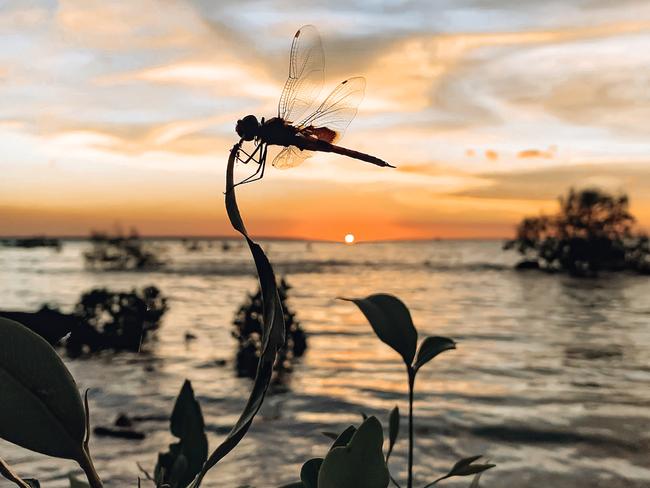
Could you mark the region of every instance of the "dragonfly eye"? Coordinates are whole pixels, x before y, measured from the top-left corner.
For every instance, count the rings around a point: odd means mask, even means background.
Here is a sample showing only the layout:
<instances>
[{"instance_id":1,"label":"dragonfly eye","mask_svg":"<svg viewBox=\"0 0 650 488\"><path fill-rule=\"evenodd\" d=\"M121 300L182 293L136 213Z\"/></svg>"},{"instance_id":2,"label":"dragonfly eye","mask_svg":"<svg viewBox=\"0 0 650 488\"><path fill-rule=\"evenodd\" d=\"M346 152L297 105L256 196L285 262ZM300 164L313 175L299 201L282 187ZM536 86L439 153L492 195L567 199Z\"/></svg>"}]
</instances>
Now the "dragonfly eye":
<instances>
[{"instance_id":1,"label":"dragonfly eye","mask_svg":"<svg viewBox=\"0 0 650 488\"><path fill-rule=\"evenodd\" d=\"M259 123L256 117L252 115L248 115L242 119L238 120L236 126L236 131L239 136L243 139L247 141L251 141L258 135L259 131Z\"/></svg>"}]
</instances>

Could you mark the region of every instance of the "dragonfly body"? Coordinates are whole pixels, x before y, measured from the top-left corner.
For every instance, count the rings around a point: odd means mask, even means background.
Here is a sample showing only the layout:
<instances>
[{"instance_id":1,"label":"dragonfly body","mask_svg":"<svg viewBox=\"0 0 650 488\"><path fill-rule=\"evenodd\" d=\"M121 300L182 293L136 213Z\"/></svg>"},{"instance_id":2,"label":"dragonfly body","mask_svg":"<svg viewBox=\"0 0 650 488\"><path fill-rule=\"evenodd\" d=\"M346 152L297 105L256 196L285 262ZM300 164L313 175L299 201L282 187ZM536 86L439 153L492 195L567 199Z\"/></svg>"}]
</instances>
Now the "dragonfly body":
<instances>
[{"instance_id":1,"label":"dragonfly body","mask_svg":"<svg viewBox=\"0 0 650 488\"><path fill-rule=\"evenodd\" d=\"M320 105L313 105L322 87L324 72L324 57L319 34L313 26L305 26L298 30L294 37L291 49L289 72L278 106L278 116L267 120L248 115L237 122L236 131L243 141L254 141L255 147L251 154L241 149L246 158L238 157L242 163L256 162L259 166L255 173L239 183L245 183L263 177L268 145L285 147L273 161L273 167L285 169L297 166L316 152L326 152L335 153L383 167L395 167L384 161L371 155L343 147L336 144L355 115L365 92L365 79L361 77L350 78L340 83Z\"/></svg>"},{"instance_id":2,"label":"dragonfly body","mask_svg":"<svg viewBox=\"0 0 650 488\"><path fill-rule=\"evenodd\" d=\"M374 156L336 145L321 139L306 137L297 134L291 144L302 150L326 152L330 152L367 162L382 167L390 167L394 168L394 166Z\"/></svg>"},{"instance_id":3,"label":"dragonfly body","mask_svg":"<svg viewBox=\"0 0 650 488\"><path fill-rule=\"evenodd\" d=\"M250 115L237 122L236 132L245 140L258 140L260 144L274 145L288 147L293 146L302 151L310 151L331 152L367 162L384 167L394 167L388 163L371 155L333 144L332 141L337 140L337 133L326 127L307 126L300 129L278 117L273 118L259 122L255 116Z\"/></svg>"},{"instance_id":4,"label":"dragonfly body","mask_svg":"<svg viewBox=\"0 0 650 488\"><path fill-rule=\"evenodd\" d=\"M262 143L287 147L293 145L298 132L297 128L278 117L274 117L267 120L263 120L259 127L259 138Z\"/></svg>"}]
</instances>

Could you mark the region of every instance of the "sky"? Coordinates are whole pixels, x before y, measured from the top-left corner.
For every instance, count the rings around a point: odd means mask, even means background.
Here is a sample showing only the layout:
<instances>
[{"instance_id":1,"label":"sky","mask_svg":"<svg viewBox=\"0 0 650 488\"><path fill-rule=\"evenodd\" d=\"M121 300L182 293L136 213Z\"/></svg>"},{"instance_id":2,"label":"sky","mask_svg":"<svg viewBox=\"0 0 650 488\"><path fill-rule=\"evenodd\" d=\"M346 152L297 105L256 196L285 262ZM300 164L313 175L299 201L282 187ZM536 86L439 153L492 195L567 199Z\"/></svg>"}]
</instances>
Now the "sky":
<instances>
[{"instance_id":1,"label":"sky","mask_svg":"<svg viewBox=\"0 0 650 488\"><path fill-rule=\"evenodd\" d=\"M290 170L268 169L263 180L241 187L237 197L252 235L337 240L352 232L361 240L425 238L508 238L522 216L556 211L556 198L570 187L598 186L614 192L627 191L641 228L650 229L650 2L633 0L537 0L289 1L89 0L50 2L0 0L0 235L87 235L91 229L136 228L144 235L232 235L223 206L224 175L228 151L238 139L233 126L244 114L273 117L288 70L288 55L294 32L305 23L318 26L326 56L325 94L343 79L360 74L367 79L366 96L340 145L377 155L398 168L379 168L334 154L319 155ZM250 168L241 167L238 174L242 178Z\"/></svg>"}]
</instances>

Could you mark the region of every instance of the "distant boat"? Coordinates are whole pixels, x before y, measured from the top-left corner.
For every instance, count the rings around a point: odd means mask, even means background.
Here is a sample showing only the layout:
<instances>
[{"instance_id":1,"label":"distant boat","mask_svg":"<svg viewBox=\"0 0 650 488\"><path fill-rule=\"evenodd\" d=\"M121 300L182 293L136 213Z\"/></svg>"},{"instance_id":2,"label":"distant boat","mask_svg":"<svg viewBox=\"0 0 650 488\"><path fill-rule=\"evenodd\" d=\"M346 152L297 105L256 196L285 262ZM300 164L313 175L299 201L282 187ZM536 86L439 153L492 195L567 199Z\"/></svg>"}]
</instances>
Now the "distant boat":
<instances>
[{"instance_id":1,"label":"distant boat","mask_svg":"<svg viewBox=\"0 0 650 488\"><path fill-rule=\"evenodd\" d=\"M48 238L44 236L33 236L35 237L24 238L6 239L0 240L0 244L9 247L29 248L46 247L54 248L60 250L62 246L60 239L52 238Z\"/></svg>"}]
</instances>

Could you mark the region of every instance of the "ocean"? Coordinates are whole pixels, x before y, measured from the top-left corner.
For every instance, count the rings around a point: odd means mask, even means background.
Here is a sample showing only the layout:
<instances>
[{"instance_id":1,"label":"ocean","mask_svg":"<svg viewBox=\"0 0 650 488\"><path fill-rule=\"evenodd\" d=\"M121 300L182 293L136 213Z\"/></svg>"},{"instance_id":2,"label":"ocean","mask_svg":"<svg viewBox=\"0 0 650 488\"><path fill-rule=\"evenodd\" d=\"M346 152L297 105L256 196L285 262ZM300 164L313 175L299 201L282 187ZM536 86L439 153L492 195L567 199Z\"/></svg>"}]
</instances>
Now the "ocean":
<instances>
[{"instance_id":1,"label":"ocean","mask_svg":"<svg viewBox=\"0 0 650 488\"><path fill-rule=\"evenodd\" d=\"M408 304L421 337L440 334L458 341L457 350L444 353L422 369L417 378L415 400L415 486L421 486L444 474L459 458L481 453L498 466L482 476L483 487L649 487L650 475L650 278L627 274L603 275L595 280L513 270L517 255L502 251L499 241L434 241L345 244L276 240L262 242L278 274L290 283L289 305L308 334L308 350L292 371L287 390L270 396L243 442L206 476L205 486L240 486L273 487L299 479L300 464L310 458L324 455L330 442L321 432L338 431L361 421L361 412L378 417L386 426L388 413L397 404L402 412L407 412L406 373L398 355L379 341L357 307L336 297L360 297L379 292L392 293ZM102 272L85 269L82 255L89 242L65 241L62 250L0 248L0 309L31 311L47 303L69 313L83 292L99 286L124 291L155 284L169 299L169 309L158 332L141 353L102 354L84 359L65 359L81 390L90 388L91 425L112 425L118 413L148 418L135 425L147 438L137 441L92 436L91 451L107 487L137 486L138 464L152 472L158 454L173 441L167 420L184 379L190 379L204 414L211 448L215 447L236 420L251 387L251 380L236 377L233 364L237 344L231 333L234 314L257 287L249 251L235 240L226 251L219 240L190 252L181 240L151 241L168 263L163 269L143 272ZM48 458L0 441L0 453L23 477L38 477L45 488L67 486L67 473L77 470L72 462ZM392 473L399 480L405 480L406 418L402 419L402 435L390 462ZM448 486L468 486L470 478L446 481ZM185 333L195 334L196 340L186 342Z\"/></svg>"}]
</instances>

